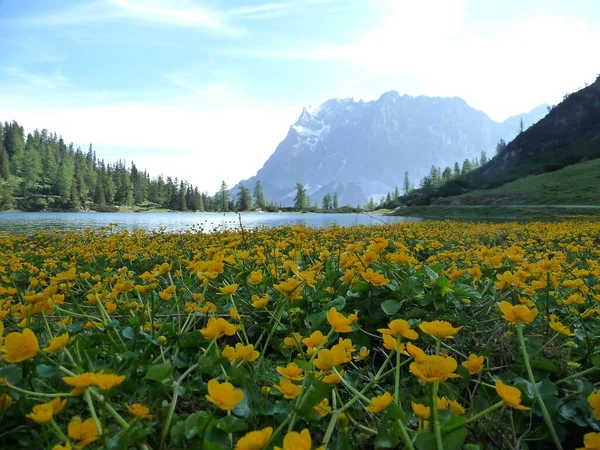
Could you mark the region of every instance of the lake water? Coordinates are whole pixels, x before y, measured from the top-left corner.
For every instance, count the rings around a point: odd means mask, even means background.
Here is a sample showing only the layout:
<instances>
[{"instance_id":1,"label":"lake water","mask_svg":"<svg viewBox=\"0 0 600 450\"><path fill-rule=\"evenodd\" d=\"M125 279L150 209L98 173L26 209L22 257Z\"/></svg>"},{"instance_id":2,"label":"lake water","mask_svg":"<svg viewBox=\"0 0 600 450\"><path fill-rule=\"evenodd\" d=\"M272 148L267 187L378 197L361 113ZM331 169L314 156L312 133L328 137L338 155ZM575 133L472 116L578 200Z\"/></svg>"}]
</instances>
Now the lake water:
<instances>
[{"instance_id":1,"label":"lake water","mask_svg":"<svg viewBox=\"0 0 600 450\"><path fill-rule=\"evenodd\" d=\"M226 228L231 229L239 228L240 219L237 213L100 213L88 212L84 213L44 212L37 213L17 212L0 212L0 233L28 233L35 229L42 229L46 231L59 231L63 230L80 231L87 227L98 228L114 223L119 225L118 229L132 230L138 228L149 230L157 230L163 228L167 231L194 230L201 230L205 232ZM334 224L346 226L419 221L419 218L362 214L264 213L241 213L241 222L246 229L261 226L304 225L314 227L322 227Z\"/></svg>"}]
</instances>

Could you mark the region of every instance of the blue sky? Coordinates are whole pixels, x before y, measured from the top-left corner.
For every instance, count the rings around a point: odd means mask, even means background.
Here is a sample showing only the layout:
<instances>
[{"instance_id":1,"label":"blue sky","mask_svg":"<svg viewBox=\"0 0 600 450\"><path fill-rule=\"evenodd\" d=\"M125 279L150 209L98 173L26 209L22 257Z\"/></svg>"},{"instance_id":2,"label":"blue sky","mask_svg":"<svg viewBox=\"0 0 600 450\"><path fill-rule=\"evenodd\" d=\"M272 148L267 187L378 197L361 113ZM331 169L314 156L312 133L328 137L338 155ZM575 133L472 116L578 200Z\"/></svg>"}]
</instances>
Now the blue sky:
<instances>
[{"instance_id":1,"label":"blue sky","mask_svg":"<svg viewBox=\"0 0 600 450\"><path fill-rule=\"evenodd\" d=\"M459 96L497 120L529 110L542 103L557 103L566 92L571 92L593 81L600 68L594 56L600 45L600 2L593 0L301 0L274 1L192 0L101 0L89 1L29 0L0 0L0 120L18 120L28 131L45 127L82 146L92 142L98 154L110 161L120 158L135 162L155 175L162 173L186 179L212 193L224 178L230 185L257 172L305 106L314 106L334 96L370 100L391 89L411 95Z\"/></svg>"}]
</instances>

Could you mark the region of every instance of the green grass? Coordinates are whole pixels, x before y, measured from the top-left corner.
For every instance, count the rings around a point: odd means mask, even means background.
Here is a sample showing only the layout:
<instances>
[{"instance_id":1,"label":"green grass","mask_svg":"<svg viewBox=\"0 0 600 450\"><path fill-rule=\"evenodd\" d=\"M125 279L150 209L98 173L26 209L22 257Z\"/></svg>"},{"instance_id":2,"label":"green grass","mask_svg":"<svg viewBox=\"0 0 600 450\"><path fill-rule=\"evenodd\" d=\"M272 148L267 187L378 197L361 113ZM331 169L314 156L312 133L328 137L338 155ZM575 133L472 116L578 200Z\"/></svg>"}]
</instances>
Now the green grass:
<instances>
[{"instance_id":1,"label":"green grass","mask_svg":"<svg viewBox=\"0 0 600 450\"><path fill-rule=\"evenodd\" d=\"M412 206L398 209L389 215L429 218L434 219L470 219L475 220L479 219L523 220L575 219L581 218L586 219L600 219L600 207L594 206L561 206L539 205L432 205L428 206Z\"/></svg>"},{"instance_id":2,"label":"green grass","mask_svg":"<svg viewBox=\"0 0 600 450\"><path fill-rule=\"evenodd\" d=\"M477 190L456 196L452 196L437 200L435 203L439 205L600 205L600 158L586 162L572 165L556 171L522 178L493 189Z\"/></svg>"}]
</instances>

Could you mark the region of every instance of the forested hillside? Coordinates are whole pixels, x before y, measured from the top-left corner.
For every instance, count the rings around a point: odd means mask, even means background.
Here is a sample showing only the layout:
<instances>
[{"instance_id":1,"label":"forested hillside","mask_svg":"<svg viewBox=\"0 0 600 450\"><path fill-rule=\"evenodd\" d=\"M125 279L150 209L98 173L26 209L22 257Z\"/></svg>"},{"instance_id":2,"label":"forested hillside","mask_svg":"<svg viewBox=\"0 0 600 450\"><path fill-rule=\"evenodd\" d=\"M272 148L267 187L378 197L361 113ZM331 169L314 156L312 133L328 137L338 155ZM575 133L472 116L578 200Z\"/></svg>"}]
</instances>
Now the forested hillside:
<instances>
[{"instance_id":1,"label":"forested hillside","mask_svg":"<svg viewBox=\"0 0 600 450\"><path fill-rule=\"evenodd\" d=\"M14 122L0 124L0 210L15 209L30 211L53 210L77 210L88 209L109 211L136 205L144 205L183 211L188 210L202 211L214 209L214 200L206 194L200 193L197 188L182 180L168 176L150 177L146 171L138 169L132 161L129 167L122 161L111 164L98 157L90 144L89 149L85 152L44 129L25 135L23 127Z\"/></svg>"}]
</instances>

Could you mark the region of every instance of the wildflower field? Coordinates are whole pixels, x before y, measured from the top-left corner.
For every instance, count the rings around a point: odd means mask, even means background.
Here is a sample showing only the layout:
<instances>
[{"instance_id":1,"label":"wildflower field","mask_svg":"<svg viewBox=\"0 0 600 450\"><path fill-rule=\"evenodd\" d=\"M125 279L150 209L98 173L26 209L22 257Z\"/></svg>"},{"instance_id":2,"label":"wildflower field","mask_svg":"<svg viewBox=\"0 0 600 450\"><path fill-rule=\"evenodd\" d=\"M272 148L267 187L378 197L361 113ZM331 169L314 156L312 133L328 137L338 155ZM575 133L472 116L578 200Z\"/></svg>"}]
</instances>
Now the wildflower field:
<instances>
[{"instance_id":1,"label":"wildflower field","mask_svg":"<svg viewBox=\"0 0 600 450\"><path fill-rule=\"evenodd\" d=\"M44 233L0 238L0 448L43 449L101 448L110 449L352 449L356 448L461 449L600 449L600 222L573 221L556 223L500 224L429 222L380 226L314 229L294 227L202 233L126 232L116 226L79 233Z\"/></svg>"}]
</instances>

